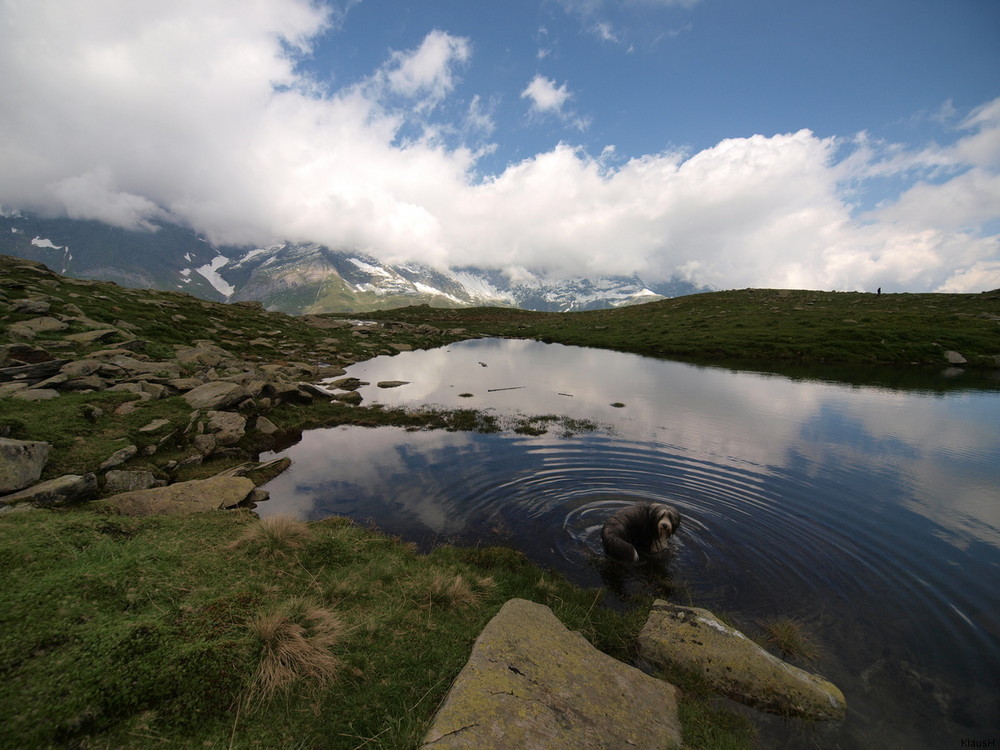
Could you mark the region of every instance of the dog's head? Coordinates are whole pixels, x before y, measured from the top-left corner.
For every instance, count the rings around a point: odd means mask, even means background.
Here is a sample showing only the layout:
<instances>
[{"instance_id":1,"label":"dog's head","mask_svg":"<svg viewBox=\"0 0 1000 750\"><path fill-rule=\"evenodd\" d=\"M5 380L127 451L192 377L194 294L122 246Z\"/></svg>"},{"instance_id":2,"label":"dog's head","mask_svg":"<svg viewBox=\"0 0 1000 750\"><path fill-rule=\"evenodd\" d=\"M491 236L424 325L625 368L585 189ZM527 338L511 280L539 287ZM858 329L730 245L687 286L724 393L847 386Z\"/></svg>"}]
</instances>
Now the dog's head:
<instances>
[{"instance_id":1,"label":"dog's head","mask_svg":"<svg viewBox=\"0 0 1000 750\"><path fill-rule=\"evenodd\" d=\"M681 521L679 512L673 507L657 503L652 505L650 509L652 515L655 520L657 530L657 534L660 540L665 540L676 532L680 525Z\"/></svg>"}]
</instances>

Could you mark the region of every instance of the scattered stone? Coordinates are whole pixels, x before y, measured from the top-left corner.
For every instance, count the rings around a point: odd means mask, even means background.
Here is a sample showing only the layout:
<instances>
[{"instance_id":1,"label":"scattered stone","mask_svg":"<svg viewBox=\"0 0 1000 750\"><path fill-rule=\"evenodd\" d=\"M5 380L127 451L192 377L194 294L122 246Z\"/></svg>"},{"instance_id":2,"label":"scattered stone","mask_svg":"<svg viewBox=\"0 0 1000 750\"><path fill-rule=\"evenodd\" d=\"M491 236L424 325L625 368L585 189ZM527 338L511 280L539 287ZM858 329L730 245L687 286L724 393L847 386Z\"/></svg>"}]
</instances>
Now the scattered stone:
<instances>
[{"instance_id":1,"label":"scattered stone","mask_svg":"<svg viewBox=\"0 0 1000 750\"><path fill-rule=\"evenodd\" d=\"M641 657L658 666L675 665L701 674L717 692L733 700L768 712L817 720L841 720L846 715L846 704L842 691L821 677L793 666L766 651L739 631L721 622L708 610L679 606L657 599L638 638Z\"/></svg>"},{"instance_id":2,"label":"scattered stone","mask_svg":"<svg viewBox=\"0 0 1000 750\"><path fill-rule=\"evenodd\" d=\"M235 383L220 381L213 381L194 388L184 394L184 398L193 409L210 409L219 410L232 406L244 399L247 395L243 387Z\"/></svg>"},{"instance_id":3,"label":"scattered stone","mask_svg":"<svg viewBox=\"0 0 1000 750\"><path fill-rule=\"evenodd\" d=\"M101 329L66 335L64 339L85 344L101 341L106 341L112 339L121 333L115 329Z\"/></svg>"},{"instance_id":4,"label":"scattered stone","mask_svg":"<svg viewBox=\"0 0 1000 750\"><path fill-rule=\"evenodd\" d=\"M264 434L269 435L273 434L279 431L279 428L270 420L263 416L258 416L255 422L254 428Z\"/></svg>"},{"instance_id":5,"label":"scattered stone","mask_svg":"<svg viewBox=\"0 0 1000 750\"><path fill-rule=\"evenodd\" d=\"M51 305L46 301L34 299L18 299L10 301L10 311L16 313L35 315L45 315L50 311Z\"/></svg>"},{"instance_id":6,"label":"scattered stone","mask_svg":"<svg viewBox=\"0 0 1000 750\"><path fill-rule=\"evenodd\" d=\"M356 391L350 391L348 392L334 395L332 400L350 404L360 404L364 398Z\"/></svg>"},{"instance_id":7,"label":"scattered stone","mask_svg":"<svg viewBox=\"0 0 1000 750\"><path fill-rule=\"evenodd\" d=\"M568 631L546 606L519 599L509 600L478 636L468 662L457 677L421 745L422 750L442 748L573 748L577 750L616 748L675 748L681 746L681 728L677 711L676 688L596 650L580 633Z\"/></svg>"},{"instance_id":8,"label":"scattered stone","mask_svg":"<svg viewBox=\"0 0 1000 750\"><path fill-rule=\"evenodd\" d=\"M60 359L15 366L0 368L0 382L25 382L31 384L40 382L59 373L61 368L71 361L66 359Z\"/></svg>"},{"instance_id":9,"label":"scattered stone","mask_svg":"<svg viewBox=\"0 0 1000 750\"><path fill-rule=\"evenodd\" d=\"M89 500L97 495L97 483L96 474L90 473L82 476L78 475L65 475L61 477L36 484L16 493L0 497L0 503L7 505L29 503L37 507L45 507L63 505Z\"/></svg>"},{"instance_id":10,"label":"scattered stone","mask_svg":"<svg viewBox=\"0 0 1000 750\"><path fill-rule=\"evenodd\" d=\"M946 359L948 363L953 364L966 364L968 360L962 355L956 351L950 350L944 353Z\"/></svg>"},{"instance_id":11,"label":"scattered stone","mask_svg":"<svg viewBox=\"0 0 1000 750\"><path fill-rule=\"evenodd\" d=\"M387 381L381 381L377 383L377 387L387 389L399 387L410 383L410 381L392 380Z\"/></svg>"},{"instance_id":12,"label":"scattered stone","mask_svg":"<svg viewBox=\"0 0 1000 750\"><path fill-rule=\"evenodd\" d=\"M152 421L139 429L139 433L152 433L161 430L162 428L171 424L169 419L161 418Z\"/></svg>"},{"instance_id":13,"label":"scattered stone","mask_svg":"<svg viewBox=\"0 0 1000 750\"><path fill-rule=\"evenodd\" d=\"M58 332L68 328L68 324L53 317L40 317L23 321L15 322L8 326L8 333L11 338L28 339L32 339L40 333Z\"/></svg>"},{"instance_id":14,"label":"scattered stone","mask_svg":"<svg viewBox=\"0 0 1000 750\"><path fill-rule=\"evenodd\" d=\"M343 390L354 391L363 386L371 384L354 377L346 377L333 381L327 385Z\"/></svg>"},{"instance_id":15,"label":"scattered stone","mask_svg":"<svg viewBox=\"0 0 1000 750\"><path fill-rule=\"evenodd\" d=\"M29 486L38 480L45 465L52 447L50 443L39 441L27 441L4 438L0 438L0 494L15 492Z\"/></svg>"},{"instance_id":16,"label":"scattered stone","mask_svg":"<svg viewBox=\"0 0 1000 750\"><path fill-rule=\"evenodd\" d=\"M133 491L148 489L156 485L157 481L153 473L148 471L133 471L111 470L105 474L105 492L109 494L116 494Z\"/></svg>"},{"instance_id":17,"label":"scattered stone","mask_svg":"<svg viewBox=\"0 0 1000 750\"><path fill-rule=\"evenodd\" d=\"M59 397L59 392L52 389L29 389L15 392L11 397L17 399L28 401L37 401L54 399Z\"/></svg>"},{"instance_id":18,"label":"scattered stone","mask_svg":"<svg viewBox=\"0 0 1000 750\"><path fill-rule=\"evenodd\" d=\"M206 428L209 433L213 434L219 445L231 445L237 443L244 436L246 427L246 419L242 416L233 412L219 411L208 411Z\"/></svg>"},{"instance_id":19,"label":"scattered stone","mask_svg":"<svg viewBox=\"0 0 1000 750\"><path fill-rule=\"evenodd\" d=\"M253 481L244 477L214 477L209 479L181 482L163 487L132 491L114 495L104 501L111 507L128 516L148 516L182 514L212 511L236 506L245 500L255 488Z\"/></svg>"},{"instance_id":20,"label":"scattered stone","mask_svg":"<svg viewBox=\"0 0 1000 750\"><path fill-rule=\"evenodd\" d=\"M118 466L133 458L138 452L138 448L134 445L130 445L115 452L99 466L98 471L104 471Z\"/></svg>"},{"instance_id":21,"label":"scattered stone","mask_svg":"<svg viewBox=\"0 0 1000 750\"><path fill-rule=\"evenodd\" d=\"M67 362L59 368L59 372L71 378L85 377L90 376L98 372L102 368L104 363L95 359L83 359Z\"/></svg>"},{"instance_id":22,"label":"scattered stone","mask_svg":"<svg viewBox=\"0 0 1000 750\"><path fill-rule=\"evenodd\" d=\"M18 392L26 389L29 387L27 383L18 383L5 383L0 386L0 398L7 398Z\"/></svg>"}]
</instances>

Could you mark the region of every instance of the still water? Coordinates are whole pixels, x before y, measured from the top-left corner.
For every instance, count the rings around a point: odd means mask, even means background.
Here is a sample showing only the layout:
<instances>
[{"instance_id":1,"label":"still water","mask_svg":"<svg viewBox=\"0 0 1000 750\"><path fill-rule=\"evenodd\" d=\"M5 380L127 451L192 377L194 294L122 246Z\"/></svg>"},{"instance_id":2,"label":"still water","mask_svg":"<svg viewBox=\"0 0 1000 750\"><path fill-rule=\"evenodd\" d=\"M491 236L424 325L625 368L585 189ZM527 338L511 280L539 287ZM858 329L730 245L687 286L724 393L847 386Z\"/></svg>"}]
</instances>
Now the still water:
<instances>
[{"instance_id":1,"label":"still water","mask_svg":"<svg viewBox=\"0 0 1000 750\"><path fill-rule=\"evenodd\" d=\"M611 605L650 587L674 601L728 613L748 631L764 618L792 616L804 622L822 650L811 667L843 689L850 711L842 723L815 724L760 716L763 747L869 748L873 747L958 748L964 740L1000 739L1000 389L990 388L899 390L708 368L614 352L532 342L484 339L358 363L348 373L371 384L360 389L366 403L408 406L431 404L531 415L556 414L597 423L592 431L552 422L544 435L448 433L348 427L309 431L287 451L293 467L266 486L272 498L257 509L261 515L285 513L310 520L336 514L367 521L426 547L441 542L506 544L585 586L607 586ZM678 507L684 519L668 562L648 565L627 576L612 575L601 559L599 528L611 511L638 500L664 501ZM392 390L376 387L388 379L411 381Z\"/></svg>"}]
</instances>

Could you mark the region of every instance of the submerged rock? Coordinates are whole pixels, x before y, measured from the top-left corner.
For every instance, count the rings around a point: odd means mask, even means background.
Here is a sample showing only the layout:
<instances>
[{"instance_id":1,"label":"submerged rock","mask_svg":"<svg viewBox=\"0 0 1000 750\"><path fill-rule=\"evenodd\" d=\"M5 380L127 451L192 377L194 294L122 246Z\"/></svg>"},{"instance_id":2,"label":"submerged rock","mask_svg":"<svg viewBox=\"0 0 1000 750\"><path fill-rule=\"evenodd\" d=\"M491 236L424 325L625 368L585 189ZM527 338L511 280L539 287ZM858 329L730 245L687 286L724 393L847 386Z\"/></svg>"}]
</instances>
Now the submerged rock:
<instances>
[{"instance_id":1,"label":"submerged rock","mask_svg":"<svg viewBox=\"0 0 1000 750\"><path fill-rule=\"evenodd\" d=\"M581 634L567 630L546 606L519 599L509 600L478 636L470 658L452 686L420 748L572 748L576 750L616 748L677 748L682 743L675 688L597 650Z\"/></svg>"},{"instance_id":2,"label":"submerged rock","mask_svg":"<svg viewBox=\"0 0 1000 750\"><path fill-rule=\"evenodd\" d=\"M638 638L641 657L658 666L674 665L700 673L717 692L733 700L768 712L817 720L840 720L846 715L846 704L843 694L836 686L819 676L795 667L770 654L739 631L721 622L708 610L678 606L657 599Z\"/></svg>"}]
</instances>

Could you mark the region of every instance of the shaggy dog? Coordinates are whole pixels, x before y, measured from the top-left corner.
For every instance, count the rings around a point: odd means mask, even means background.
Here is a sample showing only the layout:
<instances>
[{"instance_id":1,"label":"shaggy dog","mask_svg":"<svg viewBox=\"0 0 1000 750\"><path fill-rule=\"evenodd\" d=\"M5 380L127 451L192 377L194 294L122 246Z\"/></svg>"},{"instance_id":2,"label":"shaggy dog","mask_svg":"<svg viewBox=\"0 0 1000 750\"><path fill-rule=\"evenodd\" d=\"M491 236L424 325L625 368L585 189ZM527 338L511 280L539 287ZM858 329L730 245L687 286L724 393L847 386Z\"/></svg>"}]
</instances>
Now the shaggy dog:
<instances>
[{"instance_id":1,"label":"shaggy dog","mask_svg":"<svg viewBox=\"0 0 1000 750\"><path fill-rule=\"evenodd\" d=\"M602 529L601 537L606 554L615 559L627 562L639 561L640 553L651 554L663 551L666 547L669 538L680 526L680 515L675 508L659 503L640 503L619 510L607 519Z\"/></svg>"}]
</instances>

